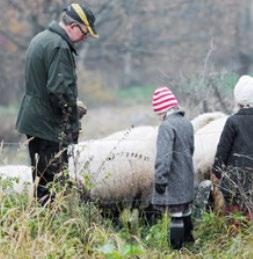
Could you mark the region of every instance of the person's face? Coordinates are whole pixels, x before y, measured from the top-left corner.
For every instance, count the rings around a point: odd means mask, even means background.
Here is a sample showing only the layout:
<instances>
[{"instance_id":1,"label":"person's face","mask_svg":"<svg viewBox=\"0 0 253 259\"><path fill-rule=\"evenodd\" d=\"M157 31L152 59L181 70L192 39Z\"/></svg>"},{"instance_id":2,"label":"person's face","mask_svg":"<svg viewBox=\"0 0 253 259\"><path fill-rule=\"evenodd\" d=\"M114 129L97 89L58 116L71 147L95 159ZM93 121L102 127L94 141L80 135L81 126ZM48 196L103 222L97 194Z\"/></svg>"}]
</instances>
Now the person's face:
<instances>
[{"instance_id":1,"label":"person's face","mask_svg":"<svg viewBox=\"0 0 253 259\"><path fill-rule=\"evenodd\" d=\"M79 24L74 23L70 25L69 36L71 41L75 43L86 40L89 34L88 28L84 25L81 25Z\"/></svg>"}]
</instances>

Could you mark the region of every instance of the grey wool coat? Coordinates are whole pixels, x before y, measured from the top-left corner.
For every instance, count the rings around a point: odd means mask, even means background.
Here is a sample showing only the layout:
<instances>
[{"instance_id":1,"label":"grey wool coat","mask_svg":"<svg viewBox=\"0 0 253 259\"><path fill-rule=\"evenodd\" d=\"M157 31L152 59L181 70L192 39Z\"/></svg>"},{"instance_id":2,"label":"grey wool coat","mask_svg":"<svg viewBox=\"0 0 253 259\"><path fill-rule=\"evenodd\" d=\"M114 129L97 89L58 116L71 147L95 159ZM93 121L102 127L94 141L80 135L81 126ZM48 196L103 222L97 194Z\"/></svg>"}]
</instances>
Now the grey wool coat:
<instances>
[{"instance_id":1,"label":"grey wool coat","mask_svg":"<svg viewBox=\"0 0 253 259\"><path fill-rule=\"evenodd\" d=\"M154 187L152 201L153 205L165 206L185 204L192 202L194 195L194 177L193 160L192 158L194 150L194 137L192 124L184 116L184 112L180 111L167 115L166 119L161 124L159 128L156 146L157 150L155 164L155 169L154 184L166 184L166 190L164 194L157 193Z\"/></svg>"}]
</instances>

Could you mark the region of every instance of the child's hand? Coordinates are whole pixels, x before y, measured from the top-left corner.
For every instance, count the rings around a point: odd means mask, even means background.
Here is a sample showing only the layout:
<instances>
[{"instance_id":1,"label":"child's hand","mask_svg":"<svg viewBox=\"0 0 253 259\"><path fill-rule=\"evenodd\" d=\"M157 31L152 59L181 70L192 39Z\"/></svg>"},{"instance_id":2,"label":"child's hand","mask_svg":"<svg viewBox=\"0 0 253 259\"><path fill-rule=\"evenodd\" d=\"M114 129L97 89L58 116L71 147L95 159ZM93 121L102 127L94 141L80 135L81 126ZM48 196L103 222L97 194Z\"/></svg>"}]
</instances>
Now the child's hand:
<instances>
[{"instance_id":1,"label":"child's hand","mask_svg":"<svg viewBox=\"0 0 253 259\"><path fill-rule=\"evenodd\" d=\"M164 194L164 193L166 189L167 184L155 184L155 189L158 194Z\"/></svg>"}]
</instances>

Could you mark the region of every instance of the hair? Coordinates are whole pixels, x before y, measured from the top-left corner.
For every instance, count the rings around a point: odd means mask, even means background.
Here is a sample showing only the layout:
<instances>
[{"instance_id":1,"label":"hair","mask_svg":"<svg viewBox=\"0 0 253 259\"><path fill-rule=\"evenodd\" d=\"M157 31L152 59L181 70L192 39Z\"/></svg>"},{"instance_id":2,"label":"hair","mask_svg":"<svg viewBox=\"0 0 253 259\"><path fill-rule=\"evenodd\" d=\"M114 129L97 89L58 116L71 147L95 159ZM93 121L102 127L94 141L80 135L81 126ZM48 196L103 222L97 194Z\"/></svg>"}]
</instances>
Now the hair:
<instances>
[{"instance_id":1,"label":"hair","mask_svg":"<svg viewBox=\"0 0 253 259\"><path fill-rule=\"evenodd\" d=\"M167 110L162 112L161 114L173 113L174 112L181 110L181 107L177 106L173 106L175 107L172 107L168 109Z\"/></svg>"},{"instance_id":2,"label":"hair","mask_svg":"<svg viewBox=\"0 0 253 259\"><path fill-rule=\"evenodd\" d=\"M174 111L172 112L180 110L180 108L177 104L177 106L175 106L167 110L167 112L170 111Z\"/></svg>"},{"instance_id":3,"label":"hair","mask_svg":"<svg viewBox=\"0 0 253 259\"><path fill-rule=\"evenodd\" d=\"M60 17L60 21L65 25L78 24L83 25L81 24L77 21L68 15L67 16L66 12L63 12Z\"/></svg>"}]
</instances>

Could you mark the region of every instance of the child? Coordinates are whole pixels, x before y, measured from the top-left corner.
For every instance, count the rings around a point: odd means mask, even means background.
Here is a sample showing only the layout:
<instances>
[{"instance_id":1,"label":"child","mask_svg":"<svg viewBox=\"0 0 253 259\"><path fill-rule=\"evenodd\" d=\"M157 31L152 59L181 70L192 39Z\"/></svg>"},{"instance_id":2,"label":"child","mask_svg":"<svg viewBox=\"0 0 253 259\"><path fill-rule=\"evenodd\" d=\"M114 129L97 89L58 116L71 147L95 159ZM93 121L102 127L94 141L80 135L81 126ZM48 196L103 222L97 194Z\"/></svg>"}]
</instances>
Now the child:
<instances>
[{"instance_id":1,"label":"child","mask_svg":"<svg viewBox=\"0 0 253 259\"><path fill-rule=\"evenodd\" d=\"M163 210L168 210L171 217L170 232L170 243L173 249L180 249L184 241L194 241L192 234L193 225L192 225L190 205L194 197L194 176L192 155L194 150L194 140L192 124L184 116L184 112L179 109L179 105L175 96L168 87L161 87L156 89L153 95L153 109L159 116L162 122L159 128L156 146L157 150L155 165L154 190L152 200L154 207Z\"/></svg>"},{"instance_id":2,"label":"child","mask_svg":"<svg viewBox=\"0 0 253 259\"><path fill-rule=\"evenodd\" d=\"M253 78L249 76L242 76L234 87L234 97L236 104L239 108L238 112L230 116L227 120L220 138L218 145L213 168L213 172L216 177L221 180L220 187L225 199L225 211L228 212L238 210L247 213L252 216L253 203L252 202L252 194L253 158Z\"/></svg>"}]
</instances>

